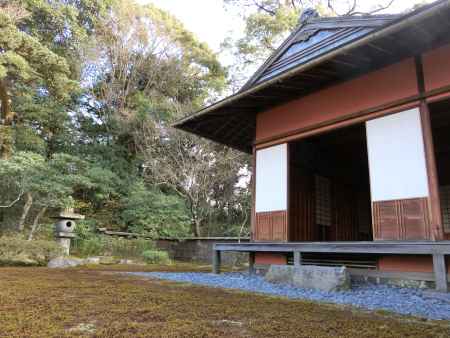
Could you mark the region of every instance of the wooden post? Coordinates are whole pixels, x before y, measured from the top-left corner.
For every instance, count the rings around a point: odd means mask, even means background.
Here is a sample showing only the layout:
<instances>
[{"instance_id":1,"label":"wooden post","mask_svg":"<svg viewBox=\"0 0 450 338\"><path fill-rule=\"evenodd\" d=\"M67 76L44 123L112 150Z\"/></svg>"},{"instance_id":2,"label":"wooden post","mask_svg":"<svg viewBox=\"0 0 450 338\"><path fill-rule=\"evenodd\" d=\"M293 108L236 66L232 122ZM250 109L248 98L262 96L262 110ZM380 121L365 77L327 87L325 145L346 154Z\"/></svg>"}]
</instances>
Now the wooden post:
<instances>
[{"instance_id":1,"label":"wooden post","mask_svg":"<svg viewBox=\"0 0 450 338\"><path fill-rule=\"evenodd\" d=\"M255 259L255 252L249 252L249 274L251 275L255 273L255 267L254 269Z\"/></svg>"},{"instance_id":2,"label":"wooden post","mask_svg":"<svg viewBox=\"0 0 450 338\"><path fill-rule=\"evenodd\" d=\"M423 100L420 105L420 111L424 142L428 180L430 194L428 199L429 201L428 206L431 218L431 240L444 240L444 233L442 225L442 218L440 201L438 177L434 149L432 134L430 114L427 103Z\"/></svg>"},{"instance_id":3,"label":"wooden post","mask_svg":"<svg viewBox=\"0 0 450 338\"><path fill-rule=\"evenodd\" d=\"M415 58L417 84L418 92L422 98L420 102L420 113L423 136L426 165L429 189L428 206L431 224L430 236L432 240L444 240L444 234L441 210L438 177L433 139L431 121L429 108L424 96L425 90L425 82L423 64L421 55L417 55Z\"/></svg>"},{"instance_id":4,"label":"wooden post","mask_svg":"<svg viewBox=\"0 0 450 338\"><path fill-rule=\"evenodd\" d=\"M250 240L253 241L255 240L256 228L256 148L254 145L252 148L252 166L251 187L252 198L251 213L250 235Z\"/></svg>"},{"instance_id":5,"label":"wooden post","mask_svg":"<svg viewBox=\"0 0 450 338\"><path fill-rule=\"evenodd\" d=\"M215 274L220 274L221 258L221 251L213 249L212 266L212 272Z\"/></svg>"},{"instance_id":6,"label":"wooden post","mask_svg":"<svg viewBox=\"0 0 450 338\"><path fill-rule=\"evenodd\" d=\"M294 266L301 266L302 264L302 256L301 252L297 251L294 251Z\"/></svg>"},{"instance_id":7,"label":"wooden post","mask_svg":"<svg viewBox=\"0 0 450 338\"><path fill-rule=\"evenodd\" d=\"M434 274L435 278L436 290L442 292L448 292L447 275L445 257L445 255L441 254L433 254L433 266Z\"/></svg>"}]
</instances>

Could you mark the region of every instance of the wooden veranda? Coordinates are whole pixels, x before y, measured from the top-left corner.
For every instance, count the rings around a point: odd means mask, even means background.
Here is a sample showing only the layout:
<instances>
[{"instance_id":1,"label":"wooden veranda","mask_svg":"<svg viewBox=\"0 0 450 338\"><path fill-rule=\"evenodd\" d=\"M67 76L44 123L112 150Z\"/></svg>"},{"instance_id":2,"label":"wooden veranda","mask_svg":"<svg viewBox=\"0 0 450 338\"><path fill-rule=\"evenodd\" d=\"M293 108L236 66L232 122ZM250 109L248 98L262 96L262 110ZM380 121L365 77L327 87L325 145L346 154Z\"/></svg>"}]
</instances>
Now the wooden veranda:
<instances>
[{"instance_id":1,"label":"wooden veranda","mask_svg":"<svg viewBox=\"0 0 450 338\"><path fill-rule=\"evenodd\" d=\"M302 265L302 253L340 253L363 254L386 254L409 255L431 255L433 259L433 267L434 279L437 291L448 292L448 281L446 267L445 256L450 254L450 240L433 242L427 241L365 241L343 242L290 242L286 243L274 242L229 243L218 243L214 245L213 260L213 273L220 273L221 257L221 252L227 251L242 252L248 252L250 257L249 262L249 272L254 273L254 259L255 253L260 252L294 253L294 265Z\"/></svg>"}]
</instances>

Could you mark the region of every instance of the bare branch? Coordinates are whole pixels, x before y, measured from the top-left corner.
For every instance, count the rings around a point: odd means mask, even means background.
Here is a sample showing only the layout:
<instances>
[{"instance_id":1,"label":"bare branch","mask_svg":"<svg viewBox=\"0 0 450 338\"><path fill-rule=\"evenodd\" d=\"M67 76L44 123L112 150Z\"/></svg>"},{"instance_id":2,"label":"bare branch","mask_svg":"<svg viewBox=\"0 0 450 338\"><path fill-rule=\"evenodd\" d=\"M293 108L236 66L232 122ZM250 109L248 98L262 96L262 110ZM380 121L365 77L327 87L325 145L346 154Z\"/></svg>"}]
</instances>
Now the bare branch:
<instances>
[{"instance_id":1,"label":"bare branch","mask_svg":"<svg viewBox=\"0 0 450 338\"><path fill-rule=\"evenodd\" d=\"M6 205L0 205L0 208L9 208L16 204L18 202L19 202L22 197L24 193L24 191L21 191L17 197L17 198L13 200L13 201Z\"/></svg>"},{"instance_id":2,"label":"bare branch","mask_svg":"<svg viewBox=\"0 0 450 338\"><path fill-rule=\"evenodd\" d=\"M359 11L350 13L349 15L372 15L384 10L385 10L392 6L392 5L395 1L396 0L391 0L390 2L383 6L379 6L379 7L371 11L367 12L363 12Z\"/></svg>"},{"instance_id":3,"label":"bare branch","mask_svg":"<svg viewBox=\"0 0 450 338\"><path fill-rule=\"evenodd\" d=\"M276 14L276 12L274 12L274 11L267 8L261 4L259 3L255 0L253 0L254 5L260 10L261 10L273 16L277 15Z\"/></svg>"},{"instance_id":4,"label":"bare branch","mask_svg":"<svg viewBox=\"0 0 450 338\"><path fill-rule=\"evenodd\" d=\"M385 10L392 6L395 1L396 0L391 0L387 3L384 5L380 5L376 8L373 10L365 12L361 11L356 11L356 10L358 6L358 0L352 0L352 3L346 13L339 13L334 6L334 0L327 0L327 6L335 15L339 16L343 16L368 15L372 15L384 10Z\"/></svg>"}]
</instances>

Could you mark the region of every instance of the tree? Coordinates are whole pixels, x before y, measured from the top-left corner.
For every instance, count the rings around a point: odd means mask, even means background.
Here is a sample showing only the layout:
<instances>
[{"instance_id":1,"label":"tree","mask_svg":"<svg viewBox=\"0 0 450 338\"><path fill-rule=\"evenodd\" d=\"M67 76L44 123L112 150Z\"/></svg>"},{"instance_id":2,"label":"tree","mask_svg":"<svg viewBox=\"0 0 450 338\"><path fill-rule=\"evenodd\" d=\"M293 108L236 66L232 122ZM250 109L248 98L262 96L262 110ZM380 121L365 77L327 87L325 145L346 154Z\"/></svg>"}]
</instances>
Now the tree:
<instances>
[{"instance_id":1,"label":"tree","mask_svg":"<svg viewBox=\"0 0 450 338\"><path fill-rule=\"evenodd\" d=\"M0 156L3 166L0 176L3 182L8 182L0 193L11 201L3 206L1 212L23 203L21 214L17 222L18 231L22 231L31 208L40 208L34 220L35 227L50 203L55 207L61 206L61 199L52 197L71 191L71 186L51 169L59 152L68 151L74 142L73 125L70 111L76 108L76 104L79 94L79 60L83 52L83 46L94 29L97 19L106 8L109 1L95 0L77 0L59 1L37 0L0 1Z\"/></svg>"},{"instance_id":2,"label":"tree","mask_svg":"<svg viewBox=\"0 0 450 338\"><path fill-rule=\"evenodd\" d=\"M142 6L128 0L114 3L112 14L101 21L96 32L96 51L89 54L96 57L89 61L89 66L86 70L86 76L93 77L92 86L93 110L110 131L122 128L135 117L138 109L144 105L156 107L153 111L153 120L167 118L173 108L172 102L189 105L193 104L200 105L212 92L222 90L225 83L225 74L216 57L205 44L201 43L173 17L152 5ZM158 114L158 110L164 114Z\"/></svg>"},{"instance_id":3,"label":"tree","mask_svg":"<svg viewBox=\"0 0 450 338\"><path fill-rule=\"evenodd\" d=\"M378 13L390 7L395 0L381 0L368 10L363 10L362 5L368 6L363 1L357 0L234 0L223 0L226 7L239 7L245 24L244 36L237 39L226 38L222 46L234 57L235 61L231 67L232 76L231 80L232 90L236 91L241 87L252 72L256 71L256 67L262 64L279 46L295 28L298 24L302 12L306 9L313 8L322 16L363 15L369 15Z\"/></svg>"},{"instance_id":4,"label":"tree","mask_svg":"<svg viewBox=\"0 0 450 338\"><path fill-rule=\"evenodd\" d=\"M149 187L144 193L142 186L133 196L153 195L157 197L156 191L162 191L168 199L181 197L187 204L194 227L194 233L199 235L202 227L215 209L205 198L213 193L212 188L213 181L199 181L200 176L196 177L195 191L178 189L186 182L186 176L180 175L169 184L162 184L160 177L148 168L149 163L159 163L160 169L169 164L171 169L176 171L176 157L191 152L193 146L206 147L212 159L216 154L229 153L230 151L203 141L194 136L189 136L168 127L171 121L185 113L197 109L207 101L218 95L225 87L225 72L215 56L206 45L201 43L173 17L151 5L142 7L131 1L115 3L111 16L104 18L96 32L96 47L95 58L89 62L91 66L87 69L93 78L90 98L87 108L100 121L99 128L104 128L107 144L122 147L129 155L129 162L142 161L143 175ZM235 176L239 168L237 163L232 168L224 166L221 175ZM129 198L125 201L128 207L137 201ZM132 214L125 211L122 218L129 220ZM204 167L201 179L210 176ZM216 197L221 193L216 188ZM179 197L173 197L174 192L178 193ZM146 222L147 229L152 227Z\"/></svg>"},{"instance_id":5,"label":"tree","mask_svg":"<svg viewBox=\"0 0 450 338\"><path fill-rule=\"evenodd\" d=\"M49 103L53 106L59 106L57 110L64 110L66 104L77 93L79 76L79 60L83 50L82 46L93 31L97 20L107 8L109 1L97 0L72 0L60 1L38 0L0 0L0 107L1 111L0 134L0 157L5 158L11 156L15 140L15 132L22 123L29 121L18 101L25 96L31 97L36 107L40 101L42 110Z\"/></svg>"},{"instance_id":6,"label":"tree","mask_svg":"<svg viewBox=\"0 0 450 338\"><path fill-rule=\"evenodd\" d=\"M177 195L173 194L165 193L154 187L149 189L143 181L137 181L130 189L128 195L124 200L124 208L121 214L121 218L128 227L130 232L142 234L155 238L167 237L172 238L182 238L190 235L190 222L189 217L184 200Z\"/></svg>"},{"instance_id":7,"label":"tree","mask_svg":"<svg viewBox=\"0 0 450 338\"><path fill-rule=\"evenodd\" d=\"M48 210L69 205L78 207L95 224L160 236L182 236L179 234L225 231L224 223L247 224L248 216L247 189L235 188L241 169L247 165L247 158L225 148L172 129L168 126L175 119L219 97L225 88L226 73L214 53L172 16L152 5L141 6L130 0L0 0L0 82L4 90L0 105L2 116L0 123L0 225L12 225L22 233L31 226L29 239L33 237ZM218 161L210 166L198 167L191 177L196 182L189 190L179 193L187 180L185 174L168 184L162 184L159 176L151 176L148 164L156 162L160 166L167 164L176 171L174 161L179 154L189 154L185 169L197 159L204 159L206 164ZM204 179L209 173L217 179L218 184Z\"/></svg>"},{"instance_id":8,"label":"tree","mask_svg":"<svg viewBox=\"0 0 450 338\"><path fill-rule=\"evenodd\" d=\"M195 236L206 235L205 230L218 210L232 213L234 209L242 206L237 204L231 205L237 190L236 186L244 174L239 170L247 164L248 156L229 148L217 145L189 134L173 130L166 130L161 134L155 134L153 130L144 129L139 135L144 156L144 176L148 182L177 193L186 200Z\"/></svg>"},{"instance_id":9,"label":"tree","mask_svg":"<svg viewBox=\"0 0 450 338\"><path fill-rule=\"evenodd\" d=\"M99 201L109 199L111 195L115 193L114 185L115 175L108 170L97 167L95 164L67 154L54 154L49 160L41 155L30 152L18 152L6 160L0 160L0 177L14 177L14 180L1 180L0 185L1 191L9 191L8 195L4 195L5 199L11 200L14 196L18 196L14 201L18 201L22 195L26 198L22 210L17 222L17 231L23 232L28 215L33 206L38 210L34 219L31 233L31 237L48 208L65 208L74 206L74 198L79 194L90 195L90 199ZM15 203L0 201L5 206L12 207Z\"/></svg>"},{"instance_id":10,"label":"tree","mask_svg":"<svg viewBox=\"0 0 450 338\"><path fill-rule=\"evenodd\" d=\"M30 14L19 2L1 2L0 21L0 90L1 118L0 133L1 137L0 146L0 156L5 159L12 155L13 143L13 131L12 126L17 118L17 114L14 109L14 98L19 95L20 90L24 87L32 88L43 96L52 95L62 100L68 97L68 93L75 89L76 83L70 79L70 69L65 59L54 52L46 46L37 38L29 34L21 25Z\"/></svg>"},{"instance_id":11,"label":"tree","mask_svg":"<svg viewBox=\"0 0 450 338\"><path fill-rule=\"evenodd\" d=\"M1 180L2 190L8 193L2 195L6 199L10 199L10 196L17 196L17 198L13 201L18 202L22 196L26 196L26 201L22 208L22 212L18 221L17 226L17 231L23 231L26 217L31 208L33 201L33 196L31 192L35 186L35 178L43 172L47 172L47 167L44 158L39 155L31 153L19 153L7 159L0 159L0 177L14 177L14 180ZM3 204L7 204L8 207L12 207L14 203L7 203L3 202Z\"/></svg>"}]
</instances>

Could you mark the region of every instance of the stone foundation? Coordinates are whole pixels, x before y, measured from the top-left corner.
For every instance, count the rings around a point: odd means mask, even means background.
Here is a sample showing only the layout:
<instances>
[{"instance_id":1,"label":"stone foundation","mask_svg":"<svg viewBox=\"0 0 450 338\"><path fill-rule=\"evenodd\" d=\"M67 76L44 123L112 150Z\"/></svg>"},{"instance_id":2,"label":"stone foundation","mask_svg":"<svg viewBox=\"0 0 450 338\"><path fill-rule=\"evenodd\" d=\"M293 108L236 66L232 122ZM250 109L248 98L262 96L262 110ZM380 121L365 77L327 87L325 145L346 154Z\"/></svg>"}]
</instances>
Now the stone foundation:
<instances>
[{"instance_id":1,"label":"stone foundation","mask_svg":"<svg viewBox=\"0 0 450 338\"><path fill-rule=\"evenodd\" d=\"M291 284L298 287L310 289L315 289L329 292L347 290L351 288L351 282L349 274L346 267L328 267L309 265L298 266L276 265L271 265L265 276L265 279L270 282Z\"/></svg>"}]
</instances>

